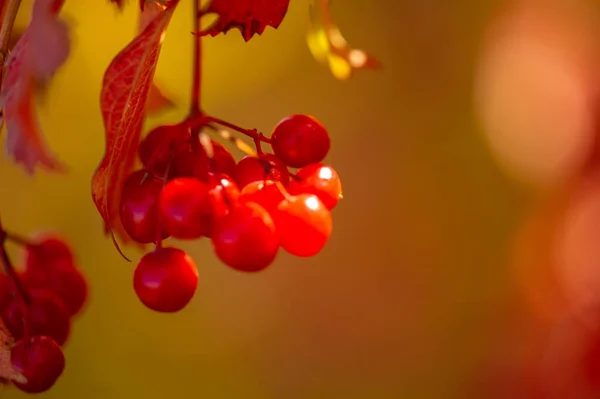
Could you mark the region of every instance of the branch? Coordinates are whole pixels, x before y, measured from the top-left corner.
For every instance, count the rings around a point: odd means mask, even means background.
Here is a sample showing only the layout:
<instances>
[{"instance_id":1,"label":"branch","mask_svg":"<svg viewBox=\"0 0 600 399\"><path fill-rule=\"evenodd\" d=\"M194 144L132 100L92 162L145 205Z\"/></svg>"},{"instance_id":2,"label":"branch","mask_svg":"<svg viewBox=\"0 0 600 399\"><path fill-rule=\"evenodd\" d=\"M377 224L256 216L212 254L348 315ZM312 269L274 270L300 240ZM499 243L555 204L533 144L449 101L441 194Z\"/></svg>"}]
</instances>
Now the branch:
<instances>
[{"instance_id":1,"label":"branch","mask_svg":"<svg viewBox=\"0 0 600 399\"><path fill-rule=\"evenodd\" d=\"M17 14L21 4L21 0L7 0L1 12L0 25L0 88L1 90L4 73L4 65L8 56L8 48L12 31Z\"/></svg>"}]
</instances>

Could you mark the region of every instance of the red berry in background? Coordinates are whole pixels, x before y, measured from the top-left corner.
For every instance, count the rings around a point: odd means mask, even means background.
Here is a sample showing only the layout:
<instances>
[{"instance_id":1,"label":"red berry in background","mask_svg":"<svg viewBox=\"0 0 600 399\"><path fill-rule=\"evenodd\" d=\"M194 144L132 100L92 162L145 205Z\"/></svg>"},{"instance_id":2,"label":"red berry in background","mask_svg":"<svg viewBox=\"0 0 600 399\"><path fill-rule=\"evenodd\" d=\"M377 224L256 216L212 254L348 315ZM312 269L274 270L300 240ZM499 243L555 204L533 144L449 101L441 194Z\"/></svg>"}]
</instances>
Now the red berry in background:
<instances>
[{"instance_id":1,"label":"red berry in background","mask_svg":"<svg viewBox=\"0 0 600 399\"><path fill-rule=\"evenodd\" d=\"M251 202L241 202L232 207L227 215L214 221L212 236L213 247L217 256L227 265L237 270L249 272L256 272L264 269L272 263L277 254L279 246L277 234L273 221L267 211L259 205Z\"/></svg>"},{"instance_id":2,"label":"red berry in background","mask_svg":"<svg viewBox=\"0 0 600 399\"><path fill-rule=\"evenodd\" d=\"M143 256L135 269L134 278L134 288L138 297L145 306L154 311L169 313L180 311L190 302L196 291L198 280L198 271L192 258L184 251L174 248L160 248Z\"/></svg>"},{"instance_id":3,"label":"red berry in background","mask_svg":"<svg viewBox=\"0 0 600 399\"><path fill-rule=\"evenodd\" d=\"M249 184L242 189L240 197L240 201L253 202L261 206L270 212L276 209L280 202L284 200L284 195L273 180L264 180L262 181L256 181Z\"/></svg>"},{"instance_id":4,"label":"red berry in background","mask_svg":"<svg viewBox=\"0 0 600 399\"><path fill-rule=\"evenodd\" d=\"M5 323L6 327L16 340L23 338L25 330L25 323L29 323L30 333L33 335L42 335L50 337L60 346L64 345L70 333L70 315L65 306L59 298L51 292L46 290L42 291L34 291L28 290L30 297L30 303L28 307L27 315L24 314L22 304L20 300L11 301L7 306L0 311L0 314Z\"/></svg>"},{"instance_id":5,"label":"red berry in background","mask_svg":"<svg viewBox=\"0 0 600 399\"><path fill-rule=\"evenodd\" d=\"M55 264L54 267L45 267L42 265L25 269L21 277L23 283L28 289L37 290L48 290L58 297L62 302L71 316L78 314L84 306L88 296L88 285L82 273L75 267L66 263L62 265Z\"/></svg>"},{"instance_id":6,"label":"red berry in background","mask_svg":"<svg viewBox=\"0 0 600 399\"><path fill-rule=\"evenodd\" d=\"M18 340L11 349L10 359L13 368L27 379L26 383L12 382L21 390L28 393L40 393L46 391L52 387L63 372L65 367L65 357L59 345L50 338L45 336L33 336L25 340Z\"/></svg>"},{"instance_id":7,"label":"red berry in background","mask_svg":"<svg viewBox=\"0 0 600 399\"><path fill-rule=\"evenodd\" d=\"M203 181L208 181L209 165L209 160L206 154L199 144L186 143L176 154L173 160L170 176L174 178L181 177L195 177Z\"/></svg>"},{"instance_id":8,"label":"red berry in background","mask_svg":"<svg viewBox=\"0 0 600 399\"><path fill-rule=\"evenodd\" d=\"M177 151L179 146L190 136L188 131L185 126L179 125L166 125L159 126L150 131L140 143L138 149L139 158L144 166L144 168L156 176L162 177L166 171L171 155L171 151Z\"/></svg>"},{"instance_id":9,"label":"red berry in background","mask_svg":"<svg viewBox=\"0 0 600 399\"><path fill-rule=\"evenodd\" d=\"M162 181L147 174L144 170L134 172L127 180L122 191L120 214L121 221L126 232L132 239L140 243L148 243L155 242L157 237L158 221L158 199L163 185ZM162 239L168 237L167 233L162 230Z\"/></svg>"},{"instance_id":10,"label":"red berry in background","mask_svg":"<svg viewBox=\"0 0 600 399\"><path fill-rule=\"evenodd\" d=\"M328 240L332 232L332 221L331 214L322 202L314 195L302 194L285 199L279 204L277 208L272 214L278 233L281 247L289 253L296 256L303 257L308 257L313 256L320 252Z\"/></svg>"},{"instance_id":11,"label":"red berry in background","mask_svg":"<svg viewBox=\"0 0 600 399\"><path fill-rule=\"evenodd\" d=\"M54 263L64 264L69 263L74 265L74 256L71 248L64 239L50 234L44 234L34 238L33 242L25 247L25 268L36 267L43 265L51 268Z\"/></svg>"},{"instance_id":12,"label":"red berry in background","mask_svg":"<svg viewBox=\"0 0 600 399\"><path fill-rule=\"evenodd\" d=\"M312 164L302 168L297 172L297 176L301 181L292 180L288 189L289 193L294 195L301 194L312 194L317 196L329 210L334 208L342 197L342 187L340 179L338 175L334 169L327 165L321 164Z\"/></svg>"},{"instance_id":13,"label":"red berry in background","mask_svg":"<svg viewBox=\"0 0 600 399\"><path fill-rule=\"evenodd\" d=\"M330 139L327 131L323 125L314 117L306 115L291 115L278 123L273 132L271 138L271 145L275 154L283 161L285 165L295 168L300 168L313 163L321 162L328 154L330 147Z\"/></svg>"},{"instance_id":14,"label":"red berry in background","mask_svg":"<svg viewBox=\"0 0 600 399\"><path fill-rule=\"evenodd\" d=\"M164 228L172 237L180 239L194 239L209 234L211 211L212 211L209 196L209 188L208 184L194 178L177 178L166 184L161 192L159 206L161 222Z\"/></svg>"},{"instance_id":15,"label":"red berry in background","mask_svg":"<svg viewBox=\"0 0 600 399\"><path fill-rule=\"evenodd\" d=\"M255 181L272 180L281 182L284 186L288 185L290 177L286 166L279 158L272 154L261 154L261 160L255 157L249 156L243 157L236 166L235 175L235 179L239 186L242 189L247 185Z\"/></svg>"},{"instance_id":16,"label":"red berry in background","mask_svg":"<svg viewBox=\"0 0 600 399\"><path fill-rule=\"evenodd\" d=\"M212 165L214 165L216 172L227 175L233 178L236 168L236 162L233 156L226 148L216 141L212 141L213 148L213 152Z\"/></svg>"}]
</instances>

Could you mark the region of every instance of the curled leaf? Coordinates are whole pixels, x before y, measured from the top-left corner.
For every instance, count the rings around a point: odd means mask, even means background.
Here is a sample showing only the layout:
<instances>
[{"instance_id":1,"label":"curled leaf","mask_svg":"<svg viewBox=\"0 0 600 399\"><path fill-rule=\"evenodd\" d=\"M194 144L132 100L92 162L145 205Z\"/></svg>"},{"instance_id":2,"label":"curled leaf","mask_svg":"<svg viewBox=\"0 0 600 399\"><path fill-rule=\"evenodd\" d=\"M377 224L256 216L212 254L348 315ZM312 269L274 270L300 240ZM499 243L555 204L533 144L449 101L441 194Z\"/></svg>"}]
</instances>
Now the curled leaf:
<instances>
[{"instance_id":1,"label":"curled leaf","mask_svg":"<svg viewBox=\"0 0 600 399\"><path fill-rule=\"evenodd\" d=\"M289 4L289 0L211 0L208 6L203 12L203 14L217 14L218 18L213 25L199 34L215 36L221 33L225 33L234 28L238 28L245 41L249 41L255 34L261 35L268 25L277 29L283 20L287 12Z\"/></svg>"},{"instance_id":2,"label":"curled leaf","mask_svg":"<svg viewBox=\"0 0 600 399\"><path fill-rule=\"evenodd\" d=\"M316 6L311 7L311 28L308 33L307 38L308 47L316 60L328 66L334 76L340 80L345 80L350 78L355 70L366 69L376 69L381 68L381 64L376 58L362 50L351 47L347 42L336 25L333 23L330 10L330 0L316 0Z\"/></svg>"},{"instance_id":3,"label":"curled leaf","mask_svg":"<svg viewBox=\"0 0 600 399\"><path fill-rule=\"evenodd\" d=\"M165 33L178 1L174 1L169 3L132 42L115 57L105 73L101 92L101 109L106 133L106 152L92 179L92 196L95 204L105 223L105 228L114 238L115 234L125 243L131 241L120 222L119 209L122 187L134 164L143 124L145 106Z\"/></svg>"},{"instance_id":4,"label":"curled leaf","mask_svg":"<svg viewBox=\"0 0 600 399\"><path fill-rule=\"evenodd\" d=\"M148 95L145 107L145 111L147 115L154 115L172 108L176 105L165 93L161 87L161 85L156 83L152 83ZM164 6L153 0L140 0L142 5L147 2L147 6L142 7L142 10L140 14L138 33L141 33L154 19L158 15L164 10Z\"/></svg>"},{"instance_id":5,"label":"curled leaf","mask_svg":"<svg viewBox=\"0 0 600 399\"><path fill-rule=\"evenodd\" d=\"M69 29L66 23L57 17L62 1L50 0L35 0L30 25L19 39L6 63L2 88L0 92L0 105L6 127L6 152L14 157L15 162L22 165L28 173L33 174L38 165L57 172L66 169L48 147L44 140L38 120L35 103L35 88L46 86L60 67L67 59L70 49Z\"/></svg>"}]
</instances>

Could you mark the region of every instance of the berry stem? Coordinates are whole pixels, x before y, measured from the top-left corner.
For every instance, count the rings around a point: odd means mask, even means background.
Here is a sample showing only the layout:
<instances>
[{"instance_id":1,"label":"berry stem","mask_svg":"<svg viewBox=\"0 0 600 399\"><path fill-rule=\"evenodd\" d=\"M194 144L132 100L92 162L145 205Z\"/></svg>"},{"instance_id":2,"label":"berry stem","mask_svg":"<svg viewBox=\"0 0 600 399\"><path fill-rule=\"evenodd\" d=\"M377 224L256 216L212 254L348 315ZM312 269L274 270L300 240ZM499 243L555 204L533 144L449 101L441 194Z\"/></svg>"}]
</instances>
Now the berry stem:
<instances>
[{"instance_id":1,"label":"berry stem","mask_svg":"<svg viewBox=\"0 0 600 399\"><path fill-rule=\"evenodd\" d=\"M0 220L0 261L2 262L3 268L11 284L13 292L18 297L21 307L23 317L24 337L27 339L30 335L29 310L30 299L28 294L12 264L5 247L5 242L7 238L7 233L3 228Z\"/></svg>"},{"instance_id":2,"label":"berry stem","mask_svg":"<svg viewBox=\"0 0 600 399\"><path fill-rule=\"evenodd\" d=\"M28 239L27 238L14 233L11 233L7 231L4 232L5 238L5 239L14 243L15 244L20 245L18 246L33 247L37 245L32 241Z\"/></svg>"},{"instance_id":3,"label":"berry stem","mask_svg":"<svg viewBox=\"0 0 600 399\"><path fill-rule=\"evenodd\" d=\"M194 30L194 39L193 43L194 48L193 55L193 74L192 95L190 109L190 116L193 117L202 114L201 106L202 72L202 37L200 36L201 20L203 13L200 6L200 0L193 0Z\"/></svg>"},{"instance_id":4,"label":"berry stem","mask_svg":"<svg viewBox=\"0 0 600 399\"><path fill-rule=\"evenodd\" d=\"M230 129L238 132L243 134L256 141L268 143L271 143L271 140L255 129L245 129L241 127L221 119L210 116L206 116L206 123L214 123Z\"/></svg>"}]
</instances>

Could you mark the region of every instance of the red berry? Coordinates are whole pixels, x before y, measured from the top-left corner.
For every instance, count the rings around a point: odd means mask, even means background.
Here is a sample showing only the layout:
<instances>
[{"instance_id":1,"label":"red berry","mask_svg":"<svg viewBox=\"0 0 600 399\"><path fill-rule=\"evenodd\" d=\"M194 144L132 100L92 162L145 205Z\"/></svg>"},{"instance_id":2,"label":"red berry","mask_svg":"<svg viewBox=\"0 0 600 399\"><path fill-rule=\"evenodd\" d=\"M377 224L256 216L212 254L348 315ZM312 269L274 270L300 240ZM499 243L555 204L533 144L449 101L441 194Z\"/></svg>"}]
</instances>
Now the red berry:
<instances>
[{"instance_id":1,"label":"red berry","mask_svg":"<svg viewBox=\"0 0 600 399\"><path fill-rule=\"evenodd\" d=\"M321 164L311 164L299 170L297 176L301 181L292 180L288 190L290 194L312 194L317 196L329 210L334 208L342 197L342 186L338 175L334 169L327 165Z\"/></svg>"},{"instance_id":2,"label":"red berry","mask_svg":"<svg viewBox=\"0 0 600 399\"><path fill-rule=\"evenodd\" d=\"M217 172L223 174L233 177L236 169L236 163L235 159L231 153L223 146L219 142L212 141L213 149L213 156L212 163Z\"/></svg>"},{"instance_id":3,"label":"red berry","mask_svg":"<svg viewBox=\"0 0 600 399\"><path fill-rule=\"evenodd\" d=\"M35 290L48 290L58 297L62 302L71 316L73 316L80 312L86 301L88 296L88 285L83 275L79 270L69 263L65 263L61 265L55 264L52 268L34 267L26 269L22 275L22 280L26 287Z\"/></svg>"},{"instance_id":4,"label":"red berry","mask_svg":"<svg viewBox=\"0 0 600 399\"><path fill-rule=\"evenodd\" d=\"M166 184L161 193L159 206L161 221L164 227L172 237L182 239L193 239L198 238L209 233L211 210L212 212L209 196L209 188L208 184L194 178L177 178Z\"/></svg>"},{"instance_id":5,"label":"red berry","mask_svg":"<svg viewBox=\"0 0 600 399\"><path fill-rule=\"evenodd\" d=\"M283 249L293 255L301 257L308 257L313 256L320 252L328 240L332 232L332 219L330 213L322 202L314 195L302 194L300 195L291 197L281 202L277 208L272 214L279 236L280 243Z\"/></svg>"},{"instance_id":6,"label":"red berry","mask_svg":"<svg viewBox=\"0 0 600 399\"><path fill-rule=\"evenodd\" d=\"M249 272L256 272L264 269L272 263L277 254L279 246L277 235L272 219L266 210L259 205L251 202L243 202L234 205L226 216L215 220L212 233L212 242L216 255L227 265L237 270Z\"/></svg>"},{"instance_id":7,"label":"red berry","mask_svg":"<svg viewBox=\"0 0 600 399\"><path fill-rule=\"evenodd\" d=\"M65 367L65 357L59 345L50 338L45 336L33 336L26 340L18 340L11 349L11 363L14 369L26 378L27 382L22 383L15 381L12 382L21 390L28 393L40 393L49 390L61 375Z\"/></svg>"},{"instance_id":8,"label":"red berry","mask_svg":"<svg viewBox=\"0 0 600 399\"><path fill-rule=\"evenodd\" d=\"M296 168L300 168L313 163L321 162L328 154L330 147L330 139L327 131L323 125L314 117L306 115L293 115L284 119L278 123L273 132L271 138L271 143L274 153L288 166Z\"/></svg>"},{"instance_id":9,"label":"red berry","mask_svg":"<svg viewBox=\"0 0 600 399\"><path fill-rule=\"evenodd\" d=\"M256 203L264 208L269 212L270 212L276 209L280 202L284 200L284 195L278 187L276 183L270 180L264 180L262 181L256 181L249 184L242 189L240 197L240 200L248 202L252 202Z\"/></svg>"},{"instance_id":10,"label":"red berry","mask_svg":"<svg viewBox=\"0 0 600 399\"><path fill-rule=\"evenodd\" d=\"M162 181L153 177L148 175L143 169L135 172L129 177L124 186L122 193L120 215L123 226L128 235L134 240L140 243L148 243L155 242L157 238L158 218L158 198L163 186ZM163 229L162 234L162 239L168 237L168 235Z\"/></svg>"},{"instance_id":11,"label":"red berry","mask_svg":"<svg viewBox=\"0 0 600 399\"><path fill-rule=\"evenodd\" d=\"M209 160L206 154L197 142L195 146L191 143L187 143L175 155L172 166L172 171L169 176L174 178L181 177L195 177L206 182L208 180L209 166Z\"/></svg>"},{"instance_id":12,"label":"red berry","mask_svg":"<svg viewBox=\"0 0 600 399\"><path fill-rule=\"evenodd\" d=\"M27 311L27 315L23 313L23 307L20 300L11 301L0 313L8 329L15 339L19 339L23 338L25 330L25 323L29 323L30 332L34 335L42 335L50 337L58 344L62 346L66 341L70 332L70 315L62 301L54 294L48 290L40 291L29 291L30 301Z\"/></svg>"},{"instance_id":13,"label":"red berry","mask_svg":"<svg viewBox=\"0 0 600 399\"><path fill-rule=\"evenodd\" d=\"M242 188L255 181L269 180L280 181L285 187L289 182L289 173L286 166L279 158L272 154L263 154L260 159L250 156L243 157L236 166L235 178L240 188Z\"/></svg>"},{"instance_id":14,"label":"red berry","mask_svg":"<svg viewBox=\"0 0 600 399\"><path fill-rule=\"evenodd\" d=\"M134 288L138 297L145 306L155 311L169 313L180 311L190 302L196 291L198 280L198 271L192 258L182 250L174 248L160 248L143 256L135 269L134 278Z\"/></svg>"},{"instance_id":15,"label":"red berry","mask_svg":"<svg viewBox=\"0 0 600 399\"><path fill-rule=\"evenodd\" d=\"M40 267L51 268L54 263L64 264L69 263L74 264L74 257L71 248L66 242L65 240L53 235L49 235L43 234L38 237L30 244L25 247L25 268Z\"/></svg>"},{"instance_id":16,"label":"red berry","mask_svg":"<svg viewBox=\"0 0 600 399\"><path fill-rule=\"evenodd\" d=\"M140 142L138 150L139 157L146 170L157 176L163 176L166 171L171 155L171 151L177 151L179 146L189 137L189 133L186 127L182 125L166 125L159 126L150 131L144 139Z\"/></svg>"}]
</instances>

